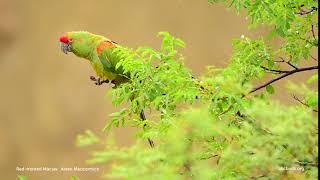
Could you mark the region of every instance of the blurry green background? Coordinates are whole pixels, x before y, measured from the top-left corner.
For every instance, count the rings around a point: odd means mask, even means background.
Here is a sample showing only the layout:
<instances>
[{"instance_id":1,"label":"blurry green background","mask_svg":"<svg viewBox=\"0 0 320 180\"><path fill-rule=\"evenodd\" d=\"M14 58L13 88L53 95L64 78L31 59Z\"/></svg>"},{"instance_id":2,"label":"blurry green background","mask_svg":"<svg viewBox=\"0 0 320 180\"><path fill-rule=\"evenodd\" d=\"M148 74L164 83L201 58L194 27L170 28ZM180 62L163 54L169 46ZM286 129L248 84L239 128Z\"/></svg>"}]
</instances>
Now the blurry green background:
<instances>
[{"instance_id":1,"label":"blurry green background","mask_svg":"<svg viewBox=\"0 0 320 180\"><path fill-rule=\"evenodd\" d=\"M73 54L65 55L60 50L58 39L65 31L84 30L104 35L122 45L130 47L147 46L158 48L160 44L160 39L156 37L158 31L167 31L184 40L188 46L182 51L186 59L186 64L195 75L200 75L205 69L206 64L222 67L226 66L231 53L231 40L239 37L243 34L250 37L265 35L267 31L261 30L249 31L247 27L248 23L244 16L237 16L233 10L227 10L226 6L219 4L211 5L205 0L140 0L136 1L124 0L102 0L92 1L72 0L66 1L60 0L50 1L32 0L28 1L20 0L0 0L0 78L1 82L0 97L0 118L1 122L0 131L0 165L1 179L15 179L16 174L24 174L33 179L67 179L72 175L76 175L83 179L95 179L101 175L103 171L96 173L88 172L76 173L48 172L22 173L16 172L16 166L33 167L71 167L76 166L83 167L87 166L84 161L88 158L87 149L76 147L74 143L77 134L89 129L100 131L108 118L108 114L117 110L110 104L110 97L104 96L111 86L106 85L98 87L88 77L95 74L87 62L74 56ZM132 140L134 134L132 129L118 129L115 134L121 145L128 145ZM289 102L290 95L283 94L276 97ZM305 78L300 73L293 78Z\"/></svg>"}]
</instances>

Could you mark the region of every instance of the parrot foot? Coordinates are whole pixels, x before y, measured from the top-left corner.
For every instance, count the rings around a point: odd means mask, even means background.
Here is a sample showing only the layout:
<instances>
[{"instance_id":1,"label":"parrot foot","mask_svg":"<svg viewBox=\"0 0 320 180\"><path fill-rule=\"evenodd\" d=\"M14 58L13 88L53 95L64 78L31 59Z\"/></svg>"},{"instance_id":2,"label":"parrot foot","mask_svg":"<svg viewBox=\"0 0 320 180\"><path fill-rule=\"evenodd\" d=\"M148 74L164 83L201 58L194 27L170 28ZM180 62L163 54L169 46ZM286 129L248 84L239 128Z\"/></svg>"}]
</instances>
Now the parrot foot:
<instances>
[{"instance_id":1,"label":"parrot foot","mask_svg":"<svg viewBox=\"0 0 320 180\"><path fill-rule=\"evenodd\" d=\"M101 80L101 78L97 78L93 76L90 76L90 80L94 81L95 83L95 85L102 85L104 83L109 83L109 80Z\"/></svg>"}]
</instances>

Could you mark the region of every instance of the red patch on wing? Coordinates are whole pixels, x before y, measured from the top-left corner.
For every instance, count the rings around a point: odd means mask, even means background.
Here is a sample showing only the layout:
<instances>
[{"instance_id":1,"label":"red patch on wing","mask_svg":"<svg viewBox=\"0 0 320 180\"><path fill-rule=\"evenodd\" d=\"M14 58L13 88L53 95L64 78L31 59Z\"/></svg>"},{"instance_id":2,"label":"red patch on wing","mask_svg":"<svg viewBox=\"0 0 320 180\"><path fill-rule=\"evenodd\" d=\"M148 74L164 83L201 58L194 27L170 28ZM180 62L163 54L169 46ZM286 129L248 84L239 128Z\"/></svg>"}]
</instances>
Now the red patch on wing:
<instances>
[{"instance_id":1,"label":"red patch on wing","mask_svg":"<svg viewBox=\"0 0 320 180\"><path fill-rule=\"evenodd\" d=\"M70 42L70 41L66 34L64 35L59 38L60 42L67 44Z\"/></svg>"},{"instance_id":2,"label":"red patch on wing","mask_svg":"<svg viewBox=\"0 0 320 180\"><path fill-rule=\"evenodd\" d=\"M104 40L106 41L101 41L100 43L96 48L97 53L100 54L103 50L105 47L112 48L117 47L110 41Z\"/></svg>"}]
</instances>

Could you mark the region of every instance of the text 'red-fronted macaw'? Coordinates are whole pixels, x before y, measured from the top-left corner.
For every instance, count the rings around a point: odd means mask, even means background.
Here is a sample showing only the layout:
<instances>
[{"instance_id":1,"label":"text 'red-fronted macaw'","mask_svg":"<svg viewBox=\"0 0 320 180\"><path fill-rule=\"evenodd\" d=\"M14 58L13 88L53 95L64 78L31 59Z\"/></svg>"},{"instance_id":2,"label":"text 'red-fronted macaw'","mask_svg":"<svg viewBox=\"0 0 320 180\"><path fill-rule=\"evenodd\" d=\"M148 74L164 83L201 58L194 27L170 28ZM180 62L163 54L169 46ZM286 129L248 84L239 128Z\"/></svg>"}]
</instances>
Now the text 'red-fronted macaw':
<instances>
[{"instance_id":1,"label":"text 'red-fronted macaw'","mask_svg":"<svg viewBox=\"0 0 320 180\"><path fill-rule=\"evenodd\" d=\"M73 53L77 56L89 60L94 70L99 78L97 79L91 77L92 80L96 81L96 84L100 85L104 82L108 82L110 81L116 85L127 81L128 80L121 69L121 68L117 69L115 68L118 61L120 60L118 56L111 52L116 48L120 46L113 41L105 37L98 35L93 34L85 31L73 31L71 32L67 32L62 36L61 36L59 40L61 44L61 49L66 55L69 51Z\"/></svg>"}]
</instances>

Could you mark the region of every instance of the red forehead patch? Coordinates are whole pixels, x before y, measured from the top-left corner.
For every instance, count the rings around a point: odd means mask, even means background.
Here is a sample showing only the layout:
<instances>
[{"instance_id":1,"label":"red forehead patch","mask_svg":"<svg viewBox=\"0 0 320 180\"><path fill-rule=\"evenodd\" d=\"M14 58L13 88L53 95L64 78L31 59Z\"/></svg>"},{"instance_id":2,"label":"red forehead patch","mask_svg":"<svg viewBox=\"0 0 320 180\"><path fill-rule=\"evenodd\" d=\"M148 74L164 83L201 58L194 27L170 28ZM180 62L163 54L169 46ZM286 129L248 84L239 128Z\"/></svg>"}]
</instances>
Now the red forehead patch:
<instances>
[{"instance_id":1,"label":"red forehead patch","mask_svg":"<svg viewBox=\"0 0 320 180\"><path fill-rule=\"evenodd\" d=\"M62 35L64 36L61 36L59 40L61 41L59 42L65 43L67 43L65 44L69 43L69 39L66 35Z\"/></svg>"}]
</instances>

